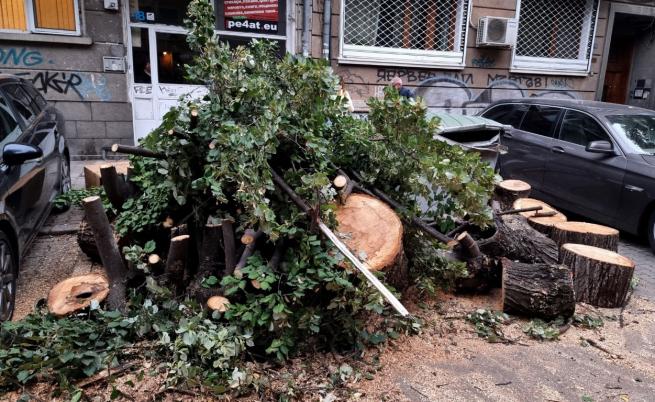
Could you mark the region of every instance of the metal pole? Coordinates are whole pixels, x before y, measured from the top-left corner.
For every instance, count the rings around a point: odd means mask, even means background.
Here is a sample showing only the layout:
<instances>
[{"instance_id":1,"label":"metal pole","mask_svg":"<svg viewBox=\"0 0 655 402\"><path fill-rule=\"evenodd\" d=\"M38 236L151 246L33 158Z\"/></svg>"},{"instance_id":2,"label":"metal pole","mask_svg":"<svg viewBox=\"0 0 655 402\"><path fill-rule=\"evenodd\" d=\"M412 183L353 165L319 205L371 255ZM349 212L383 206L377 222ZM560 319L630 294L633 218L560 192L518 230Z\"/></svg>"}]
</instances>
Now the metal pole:
<instances>
[{"instance_id":1,"label":"metal pole","mask_svg":"<svg viewBox=\"0 0 655 402\"><path fill-rule=\"evenodd\" d=\"M311 0L303 0L303 21L302 44L302 54L305 58L309 56L311 24Z\"/></svg>"},{"instance_id":2,"label":"metal pole","mask_svg":"<svg viewBox=\"0 0 655 402\"><path fill-rule=\"evenodd\" d=\"M332 0L324 0L323 17L322 43L322 57L328 61L330 56L331 38L331 16Z\"/></svg>"}]
</instances>

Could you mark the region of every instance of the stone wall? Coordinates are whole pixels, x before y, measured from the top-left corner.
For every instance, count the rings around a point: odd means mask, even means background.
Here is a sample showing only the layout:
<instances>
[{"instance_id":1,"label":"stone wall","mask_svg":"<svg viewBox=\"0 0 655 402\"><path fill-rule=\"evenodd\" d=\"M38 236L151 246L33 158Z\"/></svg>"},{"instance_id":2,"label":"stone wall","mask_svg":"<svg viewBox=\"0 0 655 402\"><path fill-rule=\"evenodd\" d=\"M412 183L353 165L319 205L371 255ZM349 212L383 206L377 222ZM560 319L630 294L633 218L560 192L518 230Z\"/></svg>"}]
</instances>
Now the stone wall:
<instances>
[{"instance_id":1,"label":"stone wall","mask_svg":"<svg viewBox=\"0 0 655 402\"><path fill-rule=\"evenodd\" d=\"M32 81L37 89L62 112L66 119L64 130L73 159L101 155L102 148L116 142L133 144L132 113L127 92L127 75L123 73L103 73L103 56L122 57L126 55L123 28L123 18L120 12L104 10L103 0L80 0L82 31L82 37L28 34L0 35L0 72L14 74Z\"/></svg>"}]
</instances>

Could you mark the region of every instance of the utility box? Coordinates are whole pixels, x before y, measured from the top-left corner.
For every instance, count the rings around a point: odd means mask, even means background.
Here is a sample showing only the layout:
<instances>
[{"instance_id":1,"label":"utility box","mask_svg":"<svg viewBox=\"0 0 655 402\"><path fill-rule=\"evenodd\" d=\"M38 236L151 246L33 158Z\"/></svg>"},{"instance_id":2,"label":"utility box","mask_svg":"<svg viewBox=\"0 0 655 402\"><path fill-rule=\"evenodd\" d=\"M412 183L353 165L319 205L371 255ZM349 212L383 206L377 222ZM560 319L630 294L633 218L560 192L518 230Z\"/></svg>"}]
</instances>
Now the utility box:
<instances>
[{"instance_id":1,"label":"utility box","mask_svg":"<svg viewBox=\"0 0 655 402\"><path fill-rule=\"evenodd\" d=\"M103 56L103 70L106 72L113 72L126 73L126 65L124 57L117 57Z\"/></svg>"},{"instance_id":2,"label":"utility box","mask_svg":"<svg viewBox=\"0 0 655 402\"><path fill-rule=\"evenodd\" d=\"M119 9L119 0L104 0L104 9L107 10L111 10L118 11Z\"/></svg>"}]
</instances>

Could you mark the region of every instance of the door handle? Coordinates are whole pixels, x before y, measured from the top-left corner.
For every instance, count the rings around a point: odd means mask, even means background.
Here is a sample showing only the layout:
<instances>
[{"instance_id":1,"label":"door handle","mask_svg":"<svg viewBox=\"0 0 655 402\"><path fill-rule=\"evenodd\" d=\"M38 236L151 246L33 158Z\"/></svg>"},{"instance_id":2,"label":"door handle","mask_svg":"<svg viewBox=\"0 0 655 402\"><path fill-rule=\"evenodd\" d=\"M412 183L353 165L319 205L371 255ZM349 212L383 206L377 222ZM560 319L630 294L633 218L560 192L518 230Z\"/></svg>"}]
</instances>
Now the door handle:
<instances>
[{"instance_id":1,"label":"door handle","mask_svg":"<svg viewBox=\"0 0 655 402\"><path fill-rule=\"evenodd\" d=\"M566 153L565 152L563 148L558 146L555 146L551 148L551 152L562 154Z\"/></svg>"}]
</instances>

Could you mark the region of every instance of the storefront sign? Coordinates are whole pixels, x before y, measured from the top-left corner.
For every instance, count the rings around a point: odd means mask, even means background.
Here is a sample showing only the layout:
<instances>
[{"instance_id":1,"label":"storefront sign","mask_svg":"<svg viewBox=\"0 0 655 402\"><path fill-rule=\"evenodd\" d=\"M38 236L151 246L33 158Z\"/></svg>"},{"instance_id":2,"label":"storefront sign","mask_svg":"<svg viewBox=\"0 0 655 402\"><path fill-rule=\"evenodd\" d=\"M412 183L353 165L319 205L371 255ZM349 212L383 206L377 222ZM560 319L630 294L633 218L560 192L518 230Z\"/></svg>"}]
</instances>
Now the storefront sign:
<instances>
[{"instance_id":1,"label":"storefront sign","mask_svg":"<svg viewBox=\"0 0 655 402\"><path fill-rule=\"evenodd\" d=\"M278 34L279 9L278 0L224 0L224 13L225 29L229 31L234 31Z\"/></svg>"}]
</instances>

